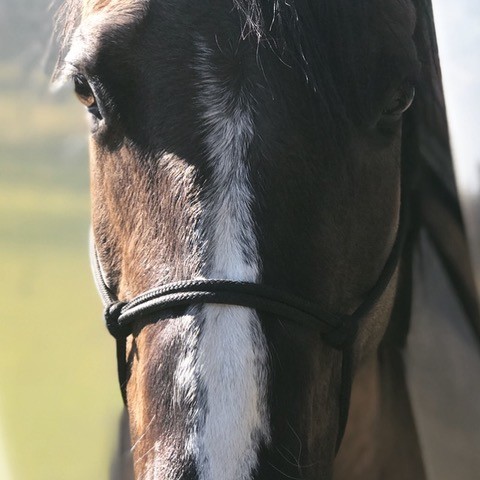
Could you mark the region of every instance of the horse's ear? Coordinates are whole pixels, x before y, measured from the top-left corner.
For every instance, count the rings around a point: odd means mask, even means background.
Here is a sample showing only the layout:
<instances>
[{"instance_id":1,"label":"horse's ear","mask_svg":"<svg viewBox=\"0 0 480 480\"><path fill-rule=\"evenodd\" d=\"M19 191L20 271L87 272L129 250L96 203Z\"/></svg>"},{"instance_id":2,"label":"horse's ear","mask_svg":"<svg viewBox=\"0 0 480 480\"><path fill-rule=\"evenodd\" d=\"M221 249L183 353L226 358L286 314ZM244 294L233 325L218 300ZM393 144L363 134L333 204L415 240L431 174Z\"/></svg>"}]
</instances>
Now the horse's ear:
<instances>
[{"instance_id":1,"label":"horse's ear","mask_svg":"<svg viewBox=\"0 0 480 480\"><path fill-rule=\"evenodd\" d=\"M480 342L480 324L479 303L472 272L472 267L456 184L449 136L440 65L431 0L414 0L417 10L417 23L414 38L421 67L414 106L405 119L403 139L403 162L406 169L405 176L411 190L412 198L412 216L416 228L426 230L448 272L457 295Z\"/></svg>"}]
</instances>

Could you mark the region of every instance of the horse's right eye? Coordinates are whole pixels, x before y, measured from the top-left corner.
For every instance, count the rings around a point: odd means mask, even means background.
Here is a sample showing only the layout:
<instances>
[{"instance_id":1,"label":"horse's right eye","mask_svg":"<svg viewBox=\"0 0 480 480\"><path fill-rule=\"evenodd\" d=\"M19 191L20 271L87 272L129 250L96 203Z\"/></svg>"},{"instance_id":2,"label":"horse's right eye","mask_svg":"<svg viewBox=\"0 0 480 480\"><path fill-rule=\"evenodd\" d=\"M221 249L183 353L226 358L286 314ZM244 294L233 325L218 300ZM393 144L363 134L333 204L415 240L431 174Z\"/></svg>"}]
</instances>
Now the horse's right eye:
<instances>
[{"instance_id":1,"label":"horse's right eye","mask_svg":"<svg viewBox=\"0 0 480 480\"><path fill-rule=\"evenodd\" d=\"M74 83L74 87L75 93L80 102L86 107L89 112L98 119L103 119L99 109L95 95L87 79L82 75L75 75L73 79Z\"/></svg>"},{"instance_id":2,"label":"horse's right eye","mask_svg":"<svg viewBox=\"0 0 480 480\"><path fill-rule=\"evenodd\" d=\"M404 82L395 92L392 96L382 112L382 117L392 120L399 119L403 113L404 113L409 109L413 102L415 95L415 88L413 84L409 82Z\"/></svg>"}]
</instances>

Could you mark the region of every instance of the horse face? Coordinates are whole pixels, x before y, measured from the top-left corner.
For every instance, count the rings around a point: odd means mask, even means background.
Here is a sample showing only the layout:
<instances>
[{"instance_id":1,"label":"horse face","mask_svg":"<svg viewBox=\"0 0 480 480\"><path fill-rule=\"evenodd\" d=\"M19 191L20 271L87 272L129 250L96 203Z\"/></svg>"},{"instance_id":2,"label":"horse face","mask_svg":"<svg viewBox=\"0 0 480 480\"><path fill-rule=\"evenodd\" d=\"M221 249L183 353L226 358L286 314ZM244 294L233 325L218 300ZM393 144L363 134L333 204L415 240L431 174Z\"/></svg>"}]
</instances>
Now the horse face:
<instances>
[{"instance_id":1,"label":"horse face","mask_svg":"<svg viewBox=\"0 0 480 480\"><path fill-rule=\"evenodd\" d=\"M301 1L283 5L270 16L263 2L107 1L84 1L81 24L75 32L66 63L80 100L87 106L91 130L92 219L95 240L108 283L124 301L150 288L181 279L215 278L264 283L321 303L333 312L350 313L361 304L366 292L375 284L392 247L397 231L400 198L401 118L414 96L411 81L415 70L414 13L409 1L329 2L307 8ZM155 324L136 323L128 345L130 377L127 389L136 478L231 480L257 478L330 478L338 434L340 357L315 331L299 328L285 319L239 307L204 305L173 313ZM355 347L357 364L374 352L386 328L396 286L393 279L374 310L363 320Z\"/></svg>"}]
</instances>

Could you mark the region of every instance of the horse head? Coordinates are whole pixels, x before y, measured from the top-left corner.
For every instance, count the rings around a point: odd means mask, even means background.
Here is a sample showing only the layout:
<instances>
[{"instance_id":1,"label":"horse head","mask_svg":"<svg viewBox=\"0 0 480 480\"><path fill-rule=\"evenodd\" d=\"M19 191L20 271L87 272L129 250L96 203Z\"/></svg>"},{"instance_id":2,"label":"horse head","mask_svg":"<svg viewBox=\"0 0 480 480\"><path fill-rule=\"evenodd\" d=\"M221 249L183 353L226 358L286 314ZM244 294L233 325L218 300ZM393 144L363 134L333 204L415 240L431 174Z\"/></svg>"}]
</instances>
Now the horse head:
<instances>
[{"instance_id":1,"label":"horse head","mask_svg":"<svg viewBox=\"0 0 480 480\"><path fill-rule=\"evenodd\" d=\"M68 49L59 71L73 80L77 96L86 107L89 120L93 239L103 281L116 298L125 303L146 291L179 281L216 279L257 284L301 298L339 316L356 313L375 289L372 303L359 320L351 351L351 369L342 373L342 349L334 348L320 332L276 313L243 305L203 303L177 306L133 320L127 340L125 386L136 478L227 480L280 478L331 479L337 450L343 434L341 400L345 381L353 385L347 436L340 454L356 451L355 428L368 446L363 462L377 449L374 428L380 415L376 353L391 318L401 274L400 256L383 285L377 286L402 228L401 204L407 201L405 139L412 134L402 121L413 101L420 66L414 32L418 25L415 6L410 0L338 0L275 2L248 0L195 2L139 0L88 0L68 3Z\"/></svg>"}]
</instances>

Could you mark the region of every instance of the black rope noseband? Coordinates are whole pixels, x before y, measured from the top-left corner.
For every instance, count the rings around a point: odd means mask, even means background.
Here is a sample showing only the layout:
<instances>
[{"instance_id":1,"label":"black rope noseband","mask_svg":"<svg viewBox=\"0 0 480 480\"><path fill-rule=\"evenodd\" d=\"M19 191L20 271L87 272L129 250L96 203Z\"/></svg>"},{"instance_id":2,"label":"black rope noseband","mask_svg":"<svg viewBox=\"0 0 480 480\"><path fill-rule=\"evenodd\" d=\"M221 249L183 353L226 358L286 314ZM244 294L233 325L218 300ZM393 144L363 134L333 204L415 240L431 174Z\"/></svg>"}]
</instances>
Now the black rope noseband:
<instances>
[{"instance_id":1,"label":"black rope noseband","mask_svg":"<svg viewBox=\"0 0 480 480\"><path fill-rule=\"evenodd\" d=\"M128 380L126 349L126 339L131 333L132 323L140 319L150 319L152 323L160 320L153 315L175 308L206 304L236 305L257 310L287 319L299 325L316 330L321 334L327 344L342 352L342 376L340 393L338 449L347 423L353 371L353 348L360 321L376 304L387 287L398 264L402 251L408 223L406 217L407 209L402 197L401 215L395 243L381 273L372 289L367 293L363 302L352 314L333 314L317 303L265 285L245 282L211 279L188 280L165 285L142 294L127 302L120 302L107 285L92 234L90 245L91 260L95 281L105 307L105 321L109 332L116 339L118 374L123 400L127 405L126 387Z\"/></svg>"},{"instance_id":2,"label":"black rope noseband","mask_svg":"<svg viewBox=\"0 0 480 480\"><path fill-rule=\"evenodd\" d=\"M178 307L205 304L212 304L235 305L251 308L287 318L298 324L318 330L326 339L329 344L339 349L353 337L355 329L351 327L356 323L351 321L352 317L348 315L336 315L328 313L317 304L260 284L222 280L192 280L172 283L145 293L126 303L118 302L112 303L106 311L106 323L110 333L116 338L128 335L130 324L137 319L147 317L152 314Z\"/></svg>"}]
</instances>

